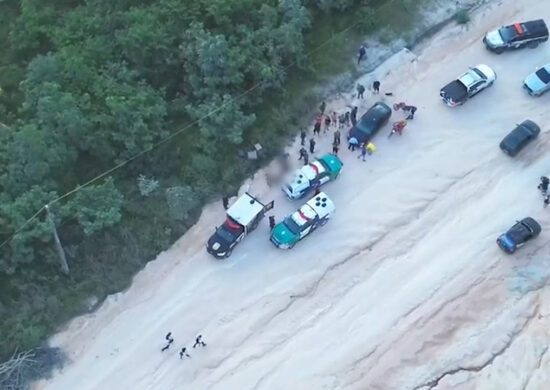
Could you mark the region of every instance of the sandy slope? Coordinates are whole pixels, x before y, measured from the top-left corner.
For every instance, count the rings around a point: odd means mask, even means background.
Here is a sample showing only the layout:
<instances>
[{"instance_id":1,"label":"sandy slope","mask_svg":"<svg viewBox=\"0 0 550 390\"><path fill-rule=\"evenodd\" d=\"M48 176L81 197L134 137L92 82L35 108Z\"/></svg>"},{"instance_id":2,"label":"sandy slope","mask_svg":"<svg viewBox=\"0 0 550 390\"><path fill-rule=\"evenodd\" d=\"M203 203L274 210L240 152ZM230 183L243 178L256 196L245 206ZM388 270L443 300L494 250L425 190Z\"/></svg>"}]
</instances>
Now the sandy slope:
<instances>
[{"instance_id":1,"label":"sandy slope","mask_svg":"<svg viewBox=\"0 0 550 390\"><path fill-rule=\"evenodd\" d=\"M377 152L364 163L346 150L340 151L346 164L343 176L325 188L337 205L336 217L325 227L290 251L281 251L269 244L267 223L240 245L228 262L216 262L204 252L204 243L224 214L219 204L208 207L195 227L137 276L129 291L109 298L96 313L76 319L65 331L55 336L51 343L67 350L72 362L51 380L37 385L40 389L226 389L388 389L533 390L550 388L550 246L550 210L544 210L536 187L541 174L550 174L549 95L538 99L528 97L521 87L523 77L550 59L550 45L496 56L485 51L480 42L484 31L506 22L543 16L550 20L550 7L541 0L509 0L480 9L467 30L452 26L439 33L418 55L404 51L376 70L385 90L421 108L401 138L386 139L387 128L376 138ZM487 62L499 74L495 85L462 107L450 109L439 100L438 89L471 65ZM513 256L504 255L495 245L494 238L517 219L531 215L544 227L540 237ZM514 160L499 151L498 142L515 124L529 117L544 128L540 138ZM250 190L266 200L275 199L278 219L300 205L283 199L278 189L268 190L260 179L255 179ZM176 349L191 344L196 333L203 332L208 348L192 351L192 359L181 362ZM173 349L161 355L164 334L171 330L176 341ZM319 143L328 152L330 134ZM342 108L346 96L331 105ZM369 95L363 110L375 100Z\"/></svg>"}]
</instances>

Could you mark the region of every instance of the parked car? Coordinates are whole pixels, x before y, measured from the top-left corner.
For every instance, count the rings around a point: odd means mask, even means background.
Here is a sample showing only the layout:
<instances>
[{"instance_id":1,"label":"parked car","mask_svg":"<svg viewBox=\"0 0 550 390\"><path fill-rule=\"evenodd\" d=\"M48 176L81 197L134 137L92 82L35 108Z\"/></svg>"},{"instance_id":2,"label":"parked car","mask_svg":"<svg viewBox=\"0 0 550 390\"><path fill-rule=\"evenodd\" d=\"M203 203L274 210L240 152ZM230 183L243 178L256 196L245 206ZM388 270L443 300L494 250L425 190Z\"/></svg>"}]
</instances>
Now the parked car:
<instances>
[{"instance_id":1,"label":"parked car","mask_svg":"<svg viewBox=\"0 0 550 390\"><path fill-rule=\"evenodd\" d=\"M363 143L367 144L388 121L392 112L391 108L383 102L377 102L366 112L352 128L349 133L349 138L354 137L358 140L359 144Z\"/></svg>"},{"instance_id":2,"label":"parked car","mask_svg":"<svg viewBox=\"0 0 550 390\"><path fill-rule=\"evenodd\" d=\"M536 20L513 24L507 26L503 26L499 29L488 32L484 38L483 41L487 49L496 53L500 54L508 49L516 49L526 47L536 48L539 43L547 41L549 36L548 29L543 19Z\"/></svg>"},{"instance_id":3,"label":"parked car","mask_svg":"<svg viewBox=\"0 0 550 390\"><path fill-rule=\"evenodd\" d=\"M497 238L497 243L500 248L507 253L513 253L528 241L538 236L541 231L541 226L532 217L527 217L520 221L517 221L508 231Z\"/></svg>"},{"instance_id":4,"label":"parked car","mask_svg":"<svg viewBox=\"0 0 550 390\"><path fill-rule=\"evenodd\" d=\"M446 104L452 107L460 105L466 102L471 97L492 85L496 78L496 74L488 65L481 64L471 68L467 72L463 74L457 79L448 84L440 90L440 95Z\"/></svg>"},{"instance_id":5,"label":"parked car","mask_svg":"<svg viewBox=\"0 0 550 390\"><path fill-rule=\"evenodd\" d=\"M282 249L291 249L296 243L304 238L321 226L325 225L329 220L335 210L334 204L324 192L320 192L311 199L298 210L285 218L282 222L278 223L272 230L270 238L274 245Z\"/></svg>"},{"instance_id":6,"label":"parked car","mask_svg":"<svg viewBox=\"0 0 550 390\"><path fill-rule=\"evenodd\" d=\"M501 141L500 145L500 149L507 154L512 157L516 156L528 143L537 137L540 132L540 128L537 124L530 120L525 120L514 129Z\"/></svg>"},{"instance_id":7,"label":"parked car","mask_svg":"<svg viewBox=\"0 0 550 390\"><path fill-rule=\"evenodd\" d=\"M272 209L274 205L274 201L264 204L250 194L245 193L230 207L226 210L226 220L221 226L217 227L215 232L208 241L207 246L207 252L217 258L226 258L230 256L234 247L247 235L251 232L256 229L259 223L264 217L266 212Z\"/></svg>"},{"instance_id":8,"label":"parked car","mask_svg":"<svg viewBox=\"0 0 550 390\"><path fill-rule=\"evenodd\" d=\"M319 158L297 170L289 177L283 185L282 189L289 199L294 200L303 197L310 191L315 188L319 188L324 184L337 178L342 170L343 164L341 160L336 156L331 154L327 154Z\"/></svg>"},{"instance_id":9,"label":"parked car","mask_svg":"<svg viewBox=\"0 0 550 390\"><path fill-rule=\"evenodd\" d=\"M539 68L533 73L526 77L524 81L523 85L530 95L535 96L540 96L546 92L550 89L550 63L543 67Z\"/></svg>"}]
</instances>

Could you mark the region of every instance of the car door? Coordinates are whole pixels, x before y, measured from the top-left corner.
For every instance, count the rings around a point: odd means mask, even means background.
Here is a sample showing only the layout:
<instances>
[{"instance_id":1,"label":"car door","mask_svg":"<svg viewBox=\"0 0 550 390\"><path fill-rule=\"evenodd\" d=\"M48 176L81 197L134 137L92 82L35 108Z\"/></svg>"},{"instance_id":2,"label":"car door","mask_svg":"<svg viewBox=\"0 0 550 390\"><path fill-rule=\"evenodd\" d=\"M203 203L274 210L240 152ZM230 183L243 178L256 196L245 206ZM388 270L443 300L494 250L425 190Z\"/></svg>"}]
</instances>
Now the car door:
<instances>
[{"instance_id":1,"label":"car door","mask_svg":"<svg viewBox=\"0 0 550 390\"><path fill-rule=\"evenodd\" d=\"M481 80L474 84L472 86L470 89L470 96L473 96L482 90L484 85L485 85L485 81Z\"/></svg>"}]
</instances>

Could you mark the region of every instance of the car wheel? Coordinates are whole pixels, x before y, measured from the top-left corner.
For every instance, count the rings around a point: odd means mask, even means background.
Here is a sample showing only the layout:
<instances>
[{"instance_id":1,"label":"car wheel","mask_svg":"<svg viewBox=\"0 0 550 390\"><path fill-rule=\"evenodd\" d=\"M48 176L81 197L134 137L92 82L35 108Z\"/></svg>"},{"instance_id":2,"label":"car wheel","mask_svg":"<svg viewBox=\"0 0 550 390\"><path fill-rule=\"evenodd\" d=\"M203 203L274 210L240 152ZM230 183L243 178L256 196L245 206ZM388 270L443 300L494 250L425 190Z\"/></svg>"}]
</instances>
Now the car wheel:
<instances>
[{"instance_id":1,"label":"car wheel","mask_svg":"<svg viewBox=\"0 0 550 390\"><path fill-rule=\"evenodd\" d=\"M537 46L538 48L539 42L537 41L532 41L534 42L530 42L527 46L532 49L536 48Z\"/></svg>"},{"instance_id":2,"label":"car wheel","mask_svg":"<svg viewBox=\"0 0 550 390\"><path fill-rule=\"evenodd\" d=\"M498 54L499 55L503 53L504 51L504 49L502 48L496 48L495 50L494 48L494 53Z\"/></svg>"},{"instance_id":3,"label":"car wheel","mask_svg":"<svg viewBox=\"0 0 550 390\"><path fill-rule=\"evenodd\" d=\"M225 257L226 258L230 257L230 256L232 253L232 249L230 249L226 252Z\"/></svg>"}]
</instances>

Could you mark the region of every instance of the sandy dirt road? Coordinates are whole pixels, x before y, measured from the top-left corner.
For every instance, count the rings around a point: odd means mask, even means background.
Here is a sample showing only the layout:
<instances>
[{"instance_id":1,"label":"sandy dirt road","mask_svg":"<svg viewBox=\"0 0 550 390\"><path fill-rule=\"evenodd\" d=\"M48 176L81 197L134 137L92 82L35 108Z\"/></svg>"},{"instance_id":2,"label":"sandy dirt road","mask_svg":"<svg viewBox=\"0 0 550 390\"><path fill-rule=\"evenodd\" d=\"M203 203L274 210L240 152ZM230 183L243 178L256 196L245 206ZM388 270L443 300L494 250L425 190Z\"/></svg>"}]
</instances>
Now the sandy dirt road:
<instances>
[{"instance_id":1,"label":"sandy dirt road","mask_svg":"<svg viewBox=\"0 0 550 390\"><path fill-rule=\"evenodd\" d=\"M204 244L224 215L220 204L208 206L196 226L137 276L130 290L109 298L96 313L78 318L51 341L66 350L72 362L51 379L37 384L35 388L53 390L132 389L171 390L350 389L415 390L419 389L550 390L550 209L545 209L536 188L540 175L550 174L550 95L531 99L520 86L526 75L550 60L550 44L497 56L484 50L480 41L485 31L505 23L541 17L550 20L550 5L538 0L507 0L486 5L475 13L468 29L450 25L414 53L402 52L364 79L381 78L383 91L392 91L395 97L384 97L388 103L404 100L420 108L402 137L387 138L389 125L374 139L378 151L364 163L344 148L340 153L346 165L340 178L324 188L336 203L336 213L331 222L290 251L277 250L268 240L267 222L237 247L229 261L217 262L204 251ZM472 65L488 63L498 74L496 84L459 108L450 109L439 100L438 89ZM532 215L544 227L541 235L512 256L500 252L494 239L520 218ZM515 159L508 158L498 148L499 141L519 122L528 118L540 124L542 134ZM268 190L259 174L249 190L265 200L275 199L278 220L302 204L284 199L278 189ZM190 346L199 331L209 346L191 352L192 358L181 362L176 352L182 345ZM171 331L176 341L170 351L160 353L166 332ZM366 102L360 102L360 114L377 99L366 92ZM322 151L329 151L330 133L317 142ZM349 95L328 105L341 109ZM394 112L392 121L403 116Z\"/></svg>"}]
</instances>

